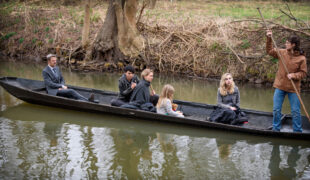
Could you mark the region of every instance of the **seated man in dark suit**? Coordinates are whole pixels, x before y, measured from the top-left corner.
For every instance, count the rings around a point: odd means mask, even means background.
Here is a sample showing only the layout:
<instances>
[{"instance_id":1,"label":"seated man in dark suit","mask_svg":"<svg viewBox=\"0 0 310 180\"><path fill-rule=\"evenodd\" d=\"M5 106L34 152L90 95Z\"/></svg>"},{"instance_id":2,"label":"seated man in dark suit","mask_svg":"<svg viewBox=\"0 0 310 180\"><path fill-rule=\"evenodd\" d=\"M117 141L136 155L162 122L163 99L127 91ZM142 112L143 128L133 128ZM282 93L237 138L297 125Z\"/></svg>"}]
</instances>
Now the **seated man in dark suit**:
<instances>
[{"instance_id":1,"label":"seated man in dark suit","mask_svg":"<svg viewBox=\"0 0 310 180\"><path fill-rule=\"evenodd\" d=\"M60 70L56 65L57 61L57 59L56 55L50 54L47 57L48 64L44 69L42 73L44 80L44 81L48 94L53 95L71 98L78 100L95 102L99 102L94 100L94 96L92 93L91 95L88 99L81 95L79 93L72 89L68 89L68 88L69 87L65 86L65 82Z\"/></svg>"},{"instance_id":2,"label":"seated man in dark suit","mask_svg":"<svg viewBox=\"0 0 310 180\"><path fill-rule=\"evenodd\" d=\"M111 102L111 105L114 106L120 106L129 103L130 98L133 91L136 86L139 82L139 81L138 77L133 73L135 73L135 69L131 66L129 65L124 68L125 73L123 74L119 80L119 94L117 99L113 99Z\"/></svg>"}]
</instances>

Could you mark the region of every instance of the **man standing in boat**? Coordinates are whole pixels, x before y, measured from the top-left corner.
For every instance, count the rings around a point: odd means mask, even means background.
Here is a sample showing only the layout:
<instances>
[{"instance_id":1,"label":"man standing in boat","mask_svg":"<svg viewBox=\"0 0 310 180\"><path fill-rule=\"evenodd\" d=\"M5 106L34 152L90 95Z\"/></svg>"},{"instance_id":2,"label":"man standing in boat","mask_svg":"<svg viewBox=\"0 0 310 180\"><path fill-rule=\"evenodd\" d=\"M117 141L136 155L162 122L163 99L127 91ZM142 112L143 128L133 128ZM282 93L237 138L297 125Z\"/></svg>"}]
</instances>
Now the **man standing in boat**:
<instances>
[{"instance_id":1,"label":"man standing in boat","mask_svg":"<svg viewBox=\"0 0 310 180\"><path fill-rule=\"evenodd\" d=\"M88 99L81 95L73 89L69 89L66 85L65 87L65 81L61 73L60 69L56 66L57 60L57 59L56 55L52 54L48 54L47 56L47 60L48 64L44 69L42 73L43 76L46 89L49 95L53 95L70 98L78 100L96 102L96 103L99 101L94 100L94 94L91 94L89 98Z\"/></svg>"},{"instance_id":2,"label":"man standing in boat","mask_svg":"<svg viewBox=\"0 0 310 180\"><path fill-rule=\"evenodd\" d=\"M306 58L303 51L300 48L300 38L297 36L291 36L285 43L286 49L278 49L279 55L276 49L272 47L272 30L267 30L266 36L267 34L266 50L268 54L278 59L282 56L282 60L278 64L278 69L273 86L275 89L273 100L273 131L280 131L281 127L281 114L282 106L285 96L288 95L289 100L291 108L291 112L294 132L302 132L302 126L300 108L300 102L292 84L292 81L296 87L298 92L300 92L300 88L301 80L306 77L307 69ZM288 74L285 68L287 68Z\"/></svg>"},{"instance_id":3,"label":"man standing in boat","mask_svg":"<svg viewBox=\"0 0 310 180\"><path fill-rule=\"evenodd\" d=\"M129 65L124 68L125 73L123 74L119 80L119 94L117 99L113 99L111 102L111 105L119 107L120 106L129 103L131 95L134 89L139 82L139 81L138 77L133 73L135 73L135 69L130 65Z\"/></svg>"}]
</instances>

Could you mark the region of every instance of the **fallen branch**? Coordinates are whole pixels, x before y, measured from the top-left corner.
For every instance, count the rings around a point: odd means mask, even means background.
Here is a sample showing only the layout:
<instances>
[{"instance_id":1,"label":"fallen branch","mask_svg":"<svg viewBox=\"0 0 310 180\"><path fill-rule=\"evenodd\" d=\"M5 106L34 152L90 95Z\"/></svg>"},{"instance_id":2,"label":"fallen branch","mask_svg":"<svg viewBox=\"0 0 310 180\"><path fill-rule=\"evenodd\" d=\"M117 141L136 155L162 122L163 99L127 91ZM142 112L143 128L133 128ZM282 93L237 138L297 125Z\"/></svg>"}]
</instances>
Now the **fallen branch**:
<instances>
[{"instance_id":1,"label":"fallen branch","mask_svg":"<svg viewBox=\"0 0 310 180\"><path fill-rule=\"evenodd\" d=\"M237 53L236 55L242 58L249 59L260 59L264 57L266 55L264 54L257 56L247 56L240 54ZM223 54L231 54L228 52L220 52Z\"/></svg>"},{"instance_id":2,"label":"fallen branch","mask_svg":"<svg viewBox=\"0 0 310 180\"><path fill-rule=\"evenodd\" d=\"M274 24L284 29L291 31L300 33L310 37L310 33L309 33L295 29L288 27L277 23L271 22Z\"/></svg>"},{"instance_id":3,"label":"fallen branch","mask_svg":"<svg viewBox=\"0 0 310 180\"><path fill-rule=\"evenodd\" d=\"M252 32L258 32L262 30L262 28L255 30L250 30L242 28L232 27L234 26L229 25L229 27L234 29L243 31Z\"/></svg>"},{"instance_id":4,"label":"fallen branch","mask_svg":"<svg viewBox=\"0 0 310 180\"><path fill-rule=\"evenodd\" d=\"M159 47L161 47L163 43L164 44L173 34L173 32L171 33L167 36L168 37L164 39L158 46Z\"/></svg>"}]
</instances>

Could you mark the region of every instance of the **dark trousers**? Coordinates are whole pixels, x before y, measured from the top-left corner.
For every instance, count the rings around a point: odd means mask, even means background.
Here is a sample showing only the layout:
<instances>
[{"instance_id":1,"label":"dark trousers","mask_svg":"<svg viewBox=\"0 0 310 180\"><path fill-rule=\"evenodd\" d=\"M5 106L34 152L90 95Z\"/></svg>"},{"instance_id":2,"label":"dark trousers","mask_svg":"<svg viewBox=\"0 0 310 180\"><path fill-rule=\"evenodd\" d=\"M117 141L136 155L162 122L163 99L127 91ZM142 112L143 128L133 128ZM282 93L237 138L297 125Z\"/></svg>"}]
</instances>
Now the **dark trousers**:
<instances>
[{"instance_id":1,"label":"dark trousers","mask_svg":"<svg viewBox=\"0 0 310 180\"><path fill-rule=\"evenodd\" d=\"M119 107L125 104L128 104L129 102L119 99L112 99L111 101L111 105L114 106Z\"/></svg>"},{"instance_id":2,"label":"dark trousers","mask_svg":"<svg viewBox=\"0 0 310 180\"><path fill-rule=\"evenodd\" d=\"M126 101L119 99L112 99L111 101L111 105L114 106L115 106L119 107L125 104L128 104L129 102L130 101ZM153 95L155 96L150 96L150 102L155 106L157 105L159 98L159 96L157 95Z\"/></svg>"},{"instance_id":3,"label":"dark trousers","mask_svg":"<svg viewBox=\"0 0 310 180\"><path fill-rule=\"evenodd\" d=\"M56 95L58 96L70 98L78 100L87 101L88 101L88 99L81 95L79 93L72 89L61 89L63 90L58 90Z\"/></svg>"},{"instance_id":4,"label":"dark trousers","mask_svg":"<svg viewBox=\"0 0 310 180\"><path fill-rule=\"evenodd\" d=\"M157 102L158 104L159 97L156 93L155 95L151 96L150 97L150 101L156 108Z\"/></svg>"}]
</instances>

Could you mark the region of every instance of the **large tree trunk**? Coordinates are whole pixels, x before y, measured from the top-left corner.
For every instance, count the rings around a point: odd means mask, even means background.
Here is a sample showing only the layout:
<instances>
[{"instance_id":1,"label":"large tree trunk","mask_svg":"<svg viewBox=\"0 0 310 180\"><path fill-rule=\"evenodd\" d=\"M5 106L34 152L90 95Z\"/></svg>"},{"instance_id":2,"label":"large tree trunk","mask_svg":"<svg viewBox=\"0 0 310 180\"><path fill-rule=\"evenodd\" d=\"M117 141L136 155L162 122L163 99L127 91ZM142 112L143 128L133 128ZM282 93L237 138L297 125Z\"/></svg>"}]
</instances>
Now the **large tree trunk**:
<instances>
[{"instance_id":1,"label":"large tree trunk","mask_svg":"<svg viewBox=\"0 0 310 180\"><path fill-rule=\"evenodd\" d=\"M90 0L86 0L85 5L85 10L84 21L82 33L82 45L83 49L86 49L89 44L89 39L90 23Z\"/></svg>"},{"instance_id":2,"label":"large tree trunk","mask_svg":"<svg viewBox=\"0 0 310 180\"><path fill-rule=\"evenodd\" d=\"M99 32L94 42L91 55L92 55L92 59L100 60L109 61L116 63L121 60L126 59L126 57L137 57L142 49L144 48L144 39L140 36L136 26L137 0L110 0L108 9L104 23Z\"/></svg>"}]
</instances>

